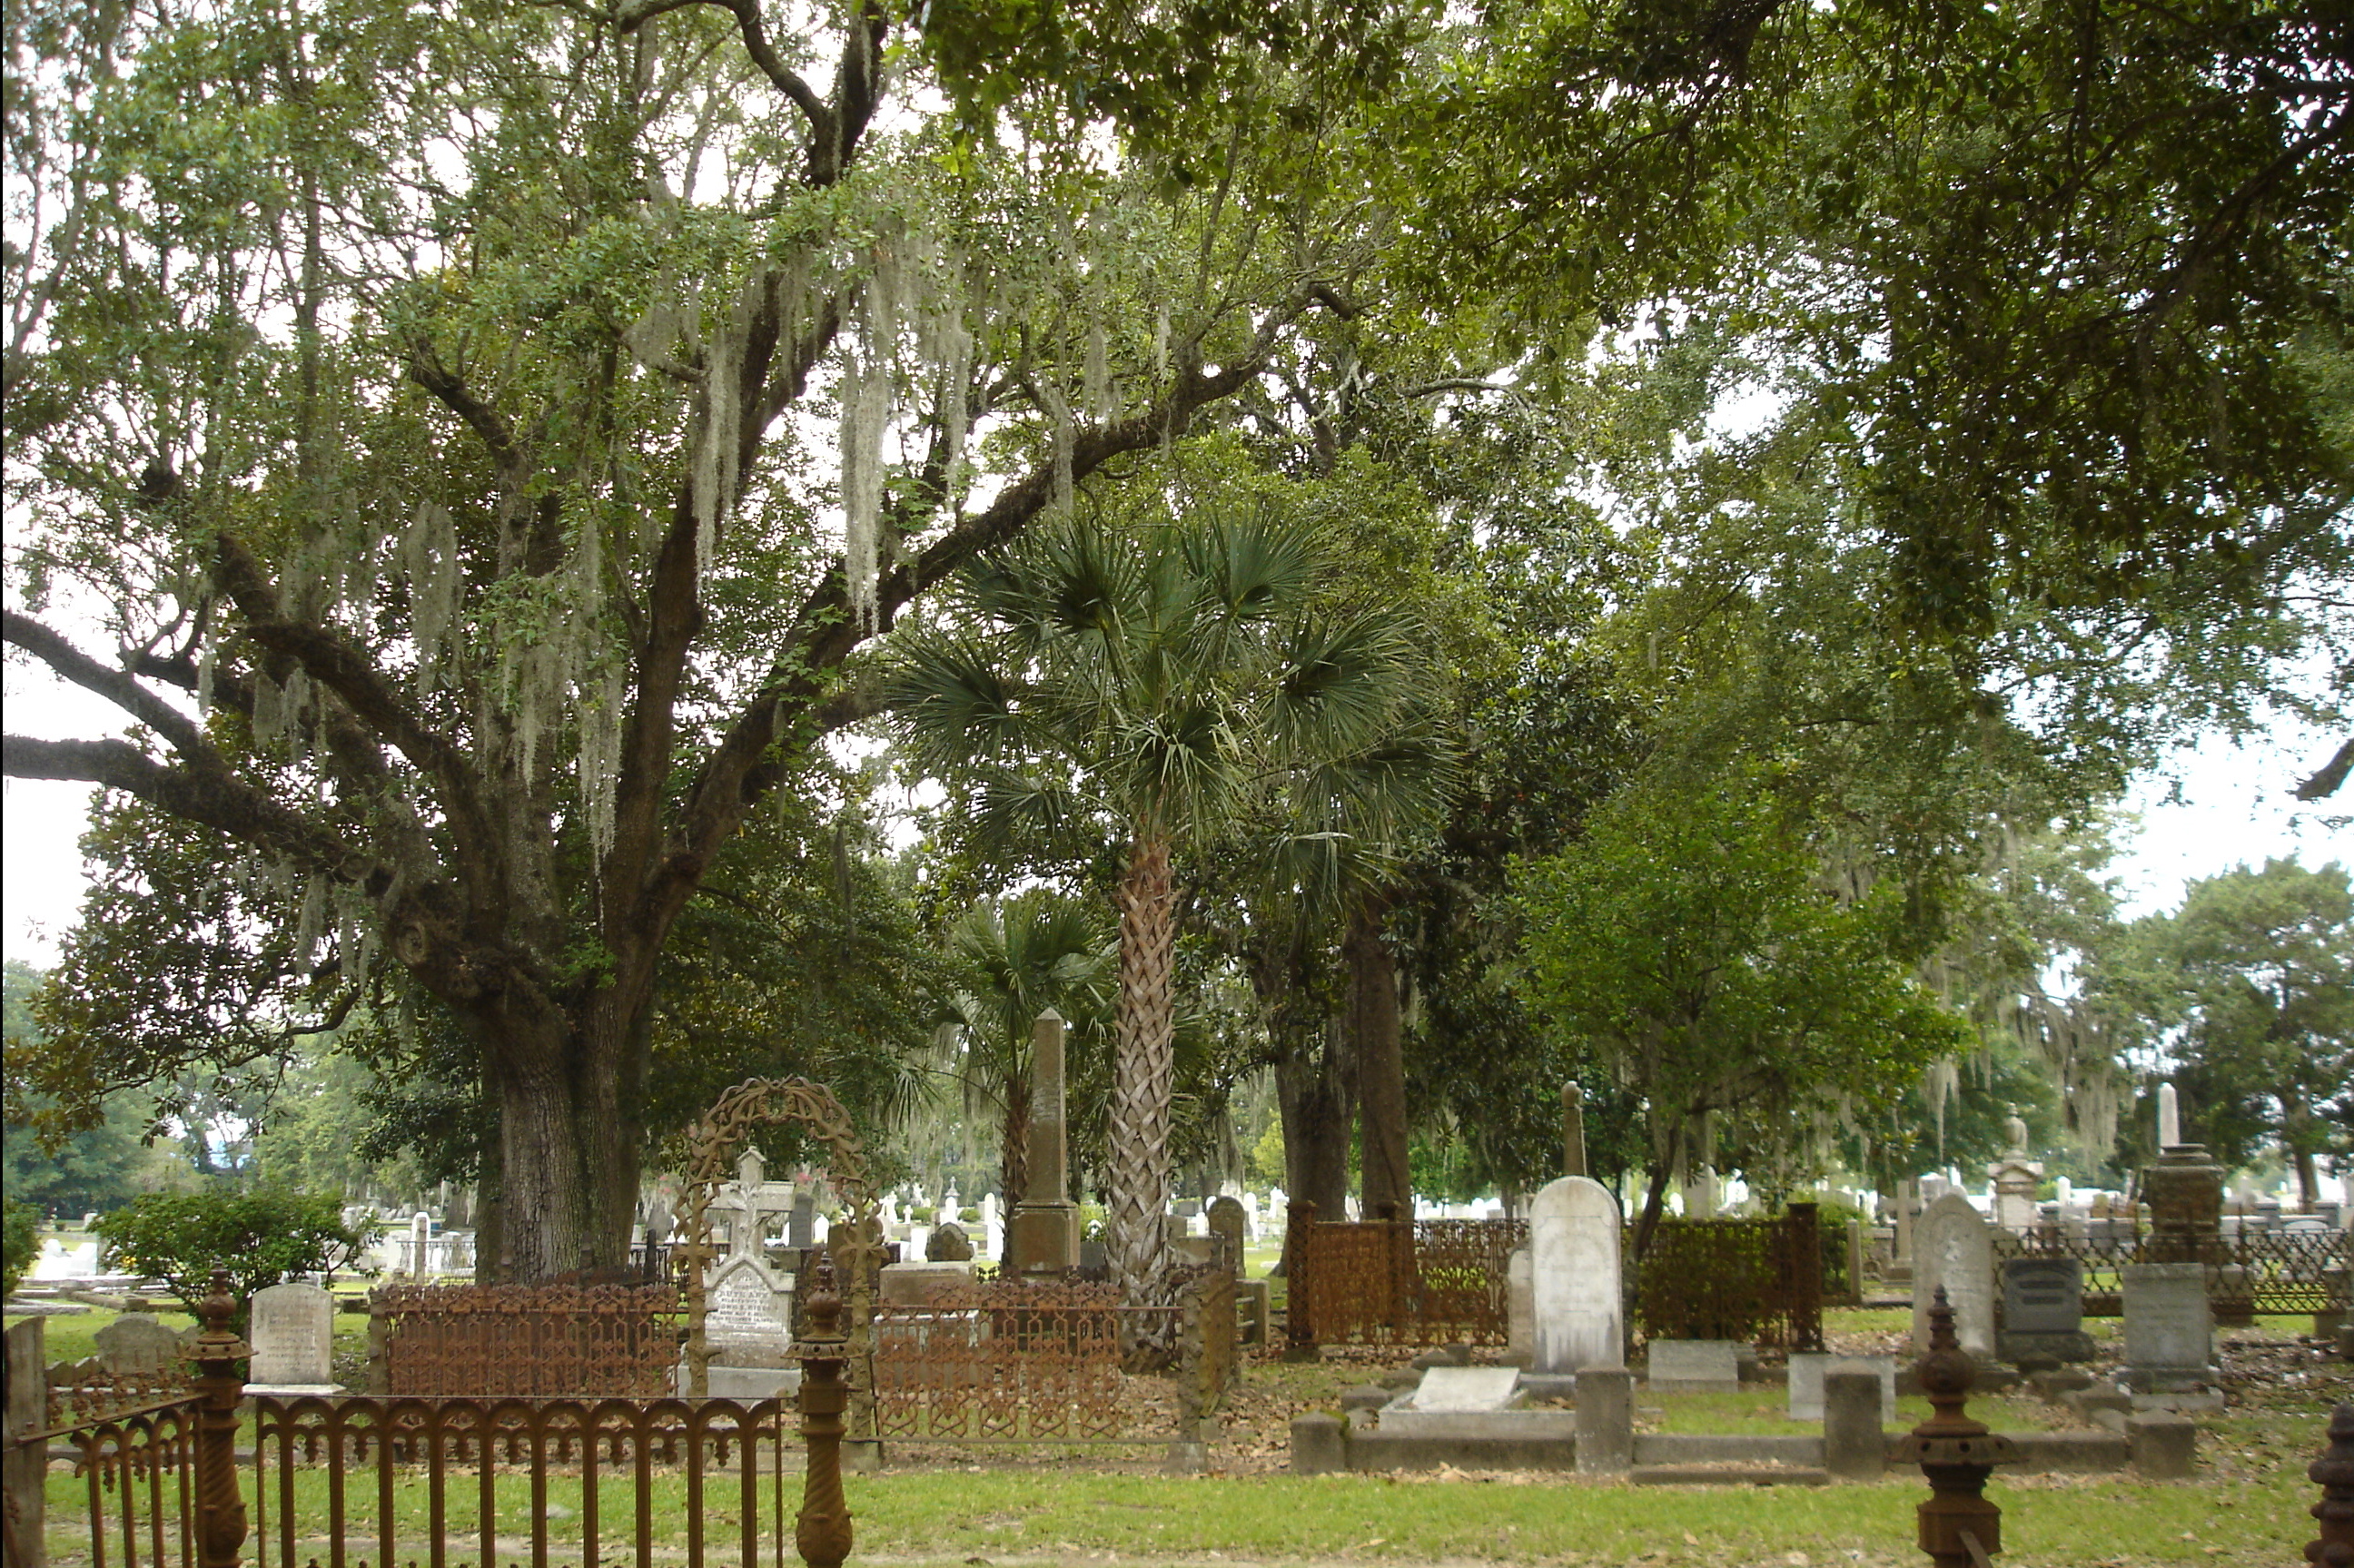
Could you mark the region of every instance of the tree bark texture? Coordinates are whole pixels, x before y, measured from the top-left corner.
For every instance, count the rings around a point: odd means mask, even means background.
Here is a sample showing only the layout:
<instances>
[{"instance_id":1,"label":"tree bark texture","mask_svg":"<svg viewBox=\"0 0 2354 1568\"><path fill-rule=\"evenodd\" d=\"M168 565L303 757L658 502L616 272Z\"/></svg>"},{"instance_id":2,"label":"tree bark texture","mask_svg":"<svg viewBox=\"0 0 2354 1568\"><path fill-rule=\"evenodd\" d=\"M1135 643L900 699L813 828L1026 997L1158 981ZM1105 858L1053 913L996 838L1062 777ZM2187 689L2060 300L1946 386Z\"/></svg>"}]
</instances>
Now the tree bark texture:
<instances>
[{"instance_id":1,"label":"tree bark texture","mask_svg":"<svg viewBox=\"0 0 2354 1568\"><path fill-rule=\"evenodd\" d=\"M1163 1224L1172 1183L1169 1134L1173 1076L1172 978L1175 906L1170 836L1163 831L1148 827L1137 832L1119 886L1119 972L1120 988L1108 1131L1108 1251L1113 1277L1129 1306L1152 1306L1165 1252Z\"/></svg>"},{"instance_id":2,"label":"tree bark texture","mask_svg":"<svg viewBox=\"0 0 2354 1568\"><path fill-rule=\"evenodd\" d=\"M1361 1213L1369 1217L1380 1213L1384 1203L1394 1204L1399 1220L1413 1218L1405 1073L1396 963L1384 936L1384 920L1389 906L1385 896L1368 894L1354 901L1341 952L1348 979L1347 1029L1357 1062L1362 1134Z\"/></svg>"},{"instance_id":3,"label":"tree bark texture","mask_svg":"<svg viewBox=\"0 0 2354 1568\"><path fill-rule=\"evenodd\" d=\"M1283 1127L1289 1197L1316 1203L1319 1215L1329 1224L1345 1220L1351 1134L1355 1117L1357 1092L1354 1070L1336 1023L1328 1023L1306 1050L1288 1053L1277 1064L1278 1107Z\"/></svg>"}]
</instances>

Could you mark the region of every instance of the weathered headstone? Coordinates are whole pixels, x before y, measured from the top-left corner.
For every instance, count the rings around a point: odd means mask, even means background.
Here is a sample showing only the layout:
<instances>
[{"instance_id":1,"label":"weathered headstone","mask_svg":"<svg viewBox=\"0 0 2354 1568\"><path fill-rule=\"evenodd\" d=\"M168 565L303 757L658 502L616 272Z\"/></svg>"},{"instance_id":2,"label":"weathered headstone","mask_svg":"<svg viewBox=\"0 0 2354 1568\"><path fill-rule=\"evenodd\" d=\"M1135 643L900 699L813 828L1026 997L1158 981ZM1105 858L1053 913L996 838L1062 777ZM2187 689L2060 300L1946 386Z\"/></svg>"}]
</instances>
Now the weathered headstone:
<instances>
[{"instance_id":1,"label":"weathered headstone","mask_svg":"<svg viewBox=\"0 0 2354 1568\"><path fill-rule=\"evenodd\" d=\"M715 1397L759 1398L775 1396L780 1388L798 1385L792 1353L790 1285L757 1255L740 1254L724 1259L710 1271L705 1287L705 1339L710 1351L709 1392Z\"/></svg>"},{"instance_id":2,"label":"weathered headstone","mask_svg":"<svg viewBox=\"0 0 2354 1568\"><path fill-rule=\"evenodd\" d=\"M1583 1176L1569 1176L1550 1182L1532 1198L1530 1213L1532 1308L1534 1320L1533 1370L1540 1374L1568 1375L1587 1367L1620 1366L1623 1348L1620 1245L1622 1221L1616 1198L1601 1184Z\"/></svg>"},{"instance_id":3,"label":"weathered headstone","mask_svg":"<svg viewBox=\"0 0 2354 1568\"><path fill-rule=\"evenodd\" d=\"M2044 1167L2030 1158L2026 1144L2028 1130L2025 1121L2013 1111L2007 1118L2008 1149L2001 1158L1985 1168L1993 1186L1994 1223L1997 1228L2014 1234L2026 1234L2034 1229L2038 1215L2036 1196Z\"/></svg>"},{"instance_id":4,"label":"weathered headstone","mask_svg":"<svg viewBox=\"0 0 2354 1568\"><path fill-rule=\"evenodd\" d=\"M935 1229L926 1243L925 1258L928 1262L970 1262L974 1255L973 1245L961 1224L952 1221Z\"/></svg>"},{"instance_id":5,"label":"weathered headstone","mask_svg":"<svg viewBox=\"0 0 2354 1568\"><path fill-rule=\"evenodd\" d=\"M1883 1393L1880 1418L1893 1422L1895 1414L1897 1359L1893 1356L1848 1356L1819 1352L1791 1352L1787 1364L1787 1418L1809 1421L1825 1419L1827 1378L1833 1372L1857 1372L1869 1374L1877 1380Z\"/></svg>"},{"instance_id":6,"label":"weathered headstone","mask_svg":"<svg viewBox=\"0 0 2354 1568\"><path fill-rule=\"evenodd\" d=\"M1535 1356L1535 1333L1532 1260L1529 1250L1522 1246L1509 1255L1507 1268L1508 1340L1507 1360L1516 1366L1532 1367Z\"/></svg>"},{"instance_id":7,"label":"weathered headstone","mask_svg":"<svg viewBox=\"0 0 2354 1568\"><path fill-rule=\"evenodd\" d=\"M409 1234L408 1273L417 1279L426 1278L429 1271L429 1248L431 1223L429 1213L419 1210L412 1216Z\"/></svg>"},{"instance_id":8,"label":"weathered headstone","mask_svg":"<svg viewBox=\"0 0 2354 1568\"><path fill-rule=\"evenodd\" d=\"M795 1248L808 1248L816 1245L816 1199L814 1193L805 1190L796 1190L789 1211L787 1236L789 1245Z\"/></svg>"},{"instance_id":9,"label":"weathered headstone","mask_svg":"<svg viewBox=\"0 0 2354 1568\"><path fill-rule=\"evenodd\" d=\"M1656 1340L1649 1341L1647 1382L1655 1392L1739 1392L1739 1345L1730 1340Z\"/></svg>"},{"instance_id":10,"label":"weathered headstone","mask_svg":"<svg viewBox=\"0 0 2354 1568\"><path fill-rule=\"evenodd\" d=\"M1443 1366L1426 1369L1408 1408L1429 1412L1500 1411L1511 1406L1518 1396L1519 1370L1510 1367L1463 1367Z\"/></svg>"},{"instance_id":11,"label":"weathered headstone","mask_svg":"<svg viewBox=\"0 0 2354 1568\"><path fill-rule=\"evenodd\" d=\"M1206 1224L1221 1262L1239 1277L1244 1272L1246 1236L1246 1215L1243 1204L1232 1196L1219 1196L1207 1206Z\"/></svg>"},{"instance_id":12,"label":"weathered headstone","mask_svg":"<svg viewBox=\"0 0 2354 1568\"><path fill-rule=\"evenodd\" d=\"M1574 1463L1581 1474L1621 1474L1631 1469L1633 1459L1633 1374L1621 1367L1589 1367L1575 1374L1576 1436Z\"/></svg>"},{"instance_id":13,"label":"weathered headstone","mask_svg":"<svg viewBox=\"0 0 2354 1568\"><path fill-rule=\"evenodd\" d=\"M2193 1262L2126 1265L2121 1269L2126 1348L2125 1382L2139 1393L2176 1393L2213 1382L2218 1373L2212 1364L2212 1319L2206 1291L2206 1269Z\"/></svg>"},{"instance_id":14,"label":"weathered headstone","mask_svg":"<svg viewBox=\"0 0 2354 1568\"><path fill-rule=\"evenodd\" d=\"M162 1325L151 1313L128 1311L94 1336L99 1362L106 1372L118 1375L143 1376L179 1370L184 1341L178 1333Z\"/></svg>"},{"instance_id":15,"label":"weathered headstone","mask_svg":"<svg viewBox=\"0 0 2354 1568\"><path fill-rule=\"evenodd\" d=\"M251 1298L249 1340L253 1351L248 1380L249 1387L315 1390L334 1388L332 1366L334 1301L330 1292L315 1285L290 1282L256 1290Z\"/></svg>"},{"instance_id":16,"label":"weathered headstone","mask_svg":"<svg viewBox=\"0 0 2354 1568\"><path fill-rule=\"evenodd\" d=\"M1822 1397L1825 1470L1835 1478L1848 1480L1876 1480L1885 1472L1884 1425L1893 1417L1893 1373L1886 1386L1871 1370L1843 1359L1825 1372Z\"/></svg>"},{"instance_id":17,"label":"weathered headstone","mask_svg":"<svg viewBox=\"0 0 2354 1568\"><path fill-rule=\"evenodd\" d=\"M1034 1030L1032 1057L1032 1096L1027 1153L1027 1191L1019 1196L1008 1234L1006 1266L1011 1274L1060 1273L1083 1262L1076 1206L1068 1201L1068 1174L1066 1128L1065 1023L1051 1008L1038 1015Z\"/></svg>"},{"instance_id":18,"label":"weathered headstone","mask_svg":"<svg viewBox=\"0 0 2354 1568\"><path fill-rule=\"evenodd\" d=\"M2065 1362L2088 1361L2094 1352L2091 1338L2083 1330L2082 1265L2073 1257L2022 1257L2004 1259L2001 1266L2002 1325L1998 1337L1998 1357L2014 1364L2030 1358L2051 1358Z\"/></svg>"},{"instance_id":19,"label":"weathered headstone","mask_svg":"<svg viewBox=\"0 0 2354 1568\"><path fill-rule=\"evenodd\" d=\"M2178 1091L2172 1083L2160 1083L2158 1092L2158 1144L2161 1154L2167 1150L2182 1144Z\"/></svg>"},{"instance_id":20,"label":"weathered headstone","mask_svg":"<svg viewBox=\"0 0 2354 1568\"><path fill-rule=\"evenodd\" d=\"M1916 1353L1926 1354L1929 1348L1929 1308L1938 1287L1945 1287L1955 1315L1956 1332L1963 1352L1982 1361L1994 1356L1994 1277L1991 1239L1985 1221L1962 1193L1947 1192L1925 1208L1915 1230L1915 1261L1914 1283L1913 1340Z\"/></svg>"}]
</instances>

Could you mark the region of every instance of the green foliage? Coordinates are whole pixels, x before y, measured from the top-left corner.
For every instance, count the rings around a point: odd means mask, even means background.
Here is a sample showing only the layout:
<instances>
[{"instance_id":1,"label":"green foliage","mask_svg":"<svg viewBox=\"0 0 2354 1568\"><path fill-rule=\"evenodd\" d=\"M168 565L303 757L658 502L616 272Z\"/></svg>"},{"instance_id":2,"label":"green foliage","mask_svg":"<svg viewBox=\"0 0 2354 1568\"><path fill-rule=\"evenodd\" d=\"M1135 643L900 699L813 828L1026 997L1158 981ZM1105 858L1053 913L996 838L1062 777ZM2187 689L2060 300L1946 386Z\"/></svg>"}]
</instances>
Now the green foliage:
<instances>
[{"instance_id":1,"label":"green foliage","mask_svg":"<svg viewBox=\"0 0 2354 1568\"><path fill-rule=\"evenodd\" d=\"M349 1267L359 1258L371 1235L342 1222L340 1196L333 1192L303 1193L270 1186L240 1191L216 1184L188 1194L148 1194L101 1219L95 1229L119 1269L160 1278L190 1312L196 1312L216 1268L226 1269L240 1304L249 1303L253 1292L297 1276Z\"/></svg>"},{"instance_id":2,"label":"green foliage","mask_svg":"<svg viewBox=\"0 0 2354 1568\"><path fill-rule=\"evenodd\" d=\"M1820 861L1763 779L1736 776L1699 792L1628 791L1597 810L1580 843L1530 866L1521 885L1531 991L1567 1035L1586 1044L1644 1104L1652 1205L1705 1114L1717 1113L1714 1162L1773 1191L1808 1172L1819 1157L1814 1144L1840 1113L1886 1107L1932 1062L1962 1047L1965 1029L1914 982L1892 951L1893 888L1846 901L1822 887Z\"/></svg>"},{"instance_id":3,"label":"green foliage","mask_svg":"<svg viewBox=\"0 0 2354 1568\"><path fill-rule=\"evenodd\" d=\"M2190 884L2178 910L2136 923L2130 955L2103 977L2111 992L2134 997L2161 1023L2169 1027L2167 1072L2182 1096L2185 1135L2207 1142L2228 1165L2244 1162L2264 1143L2274 1143L2297 1173L2304 1198L2316 1198L2316 1160L2354 1153L2354 895L2346 868L2334 862L2314 869L2274 858L2257 870L2243 866Z\"/></svg>"},{"instance_id":4,"label":"green foliage","mask_svg":"<svg viewBox=\"0 0 2354 1568\"><path fill-rule=\"evenodd\" d=\"M34 1005L48 979L18 959L5 965L6 1121L0 1132L0 1164L8 1195L39 1209L72 1215L117 1207L139 1192L153 1191L184 1181L188 1173L186 1160L173 1148L150 1143L152 1097L131 1090L100 1097L90 1107L67 1112L36 1086L47 1039Z\"/></svg>"},{"instance_id":5,"label":"green foliage","mask_svg":"<svg viewBox=\"0 0 2354 1568\"><path fill-rule=\"evenodd\" d=\"M11 1296L32 1268L40 1252L40 1213L33 1205L7 1197L0 1199L0 1296Z\"/></svg>"}]
</instances>

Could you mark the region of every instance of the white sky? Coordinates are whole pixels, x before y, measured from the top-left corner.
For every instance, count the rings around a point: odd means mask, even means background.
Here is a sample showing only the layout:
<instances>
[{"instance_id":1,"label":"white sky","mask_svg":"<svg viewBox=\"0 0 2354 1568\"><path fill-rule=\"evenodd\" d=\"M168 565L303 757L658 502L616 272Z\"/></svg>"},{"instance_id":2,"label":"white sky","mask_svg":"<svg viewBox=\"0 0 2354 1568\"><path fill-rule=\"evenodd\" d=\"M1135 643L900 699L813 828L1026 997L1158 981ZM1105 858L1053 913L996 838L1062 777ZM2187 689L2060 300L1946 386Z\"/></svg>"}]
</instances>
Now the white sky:
<instances>
[{"instance_id":1,"label":"white sky","mask_svg":"<svg viewBox=\"0 0 2354 1568\"><path fill-rule=\"evenodd\" d=\"M2112 871L2122 882L2131 914L2172 906L2188 881L2274 856L2294 857L2309 865L2354 859L2354 832L2329 825L2328 817L2354 814L2354 798L2320 802L2325 810L2299 805L2287 791L2328 758L2336 741L2298 726L2241 747L2218 739L2182 755L2166 772L2145 779L2129 802L2141 816L2141 832L2126 842ZM58 940L75 918L84 883L79 848L90 789L79 784L9 779L0 781L1 954L45 968L56 960ZM46 738L92 737L120 731L121 718L110 705L13 661L0 673L8 730ZM2179 801L2166 798L2179 785Z\"/></svg>"}]
</instances>

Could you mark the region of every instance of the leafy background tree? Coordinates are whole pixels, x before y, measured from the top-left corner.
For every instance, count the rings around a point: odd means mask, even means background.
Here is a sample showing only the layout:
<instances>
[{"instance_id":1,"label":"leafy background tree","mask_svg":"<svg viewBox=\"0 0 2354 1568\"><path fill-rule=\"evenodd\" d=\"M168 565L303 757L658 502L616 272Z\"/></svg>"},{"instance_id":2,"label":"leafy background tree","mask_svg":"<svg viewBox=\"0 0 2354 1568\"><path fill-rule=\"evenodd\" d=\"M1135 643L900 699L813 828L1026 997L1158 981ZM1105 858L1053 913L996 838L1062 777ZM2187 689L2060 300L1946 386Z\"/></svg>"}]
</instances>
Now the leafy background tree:
<instances>
[{"instance_id":1,"label":"leafy background tree","mask_svg":"<svg viewBox=\"0 0 2354 1568\"><path fill-rule=\"evenodd\" d=\"M342 1220L340 1197L334 1192L300 1193L264 1186L239 1192L217 1186L186 1194L147 1194L101 1218L96 1229L116 1268L161 1278L192 1315L209 1290L212 1271L226 1269L239 1304L237 1325L241 1333L249 1318L252 1293L296 1276L348 1268L358 1261L372 1234Z\"/></svg>"}]
</instances>

